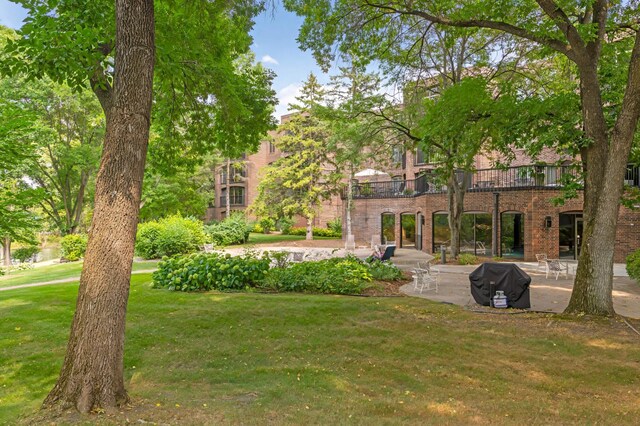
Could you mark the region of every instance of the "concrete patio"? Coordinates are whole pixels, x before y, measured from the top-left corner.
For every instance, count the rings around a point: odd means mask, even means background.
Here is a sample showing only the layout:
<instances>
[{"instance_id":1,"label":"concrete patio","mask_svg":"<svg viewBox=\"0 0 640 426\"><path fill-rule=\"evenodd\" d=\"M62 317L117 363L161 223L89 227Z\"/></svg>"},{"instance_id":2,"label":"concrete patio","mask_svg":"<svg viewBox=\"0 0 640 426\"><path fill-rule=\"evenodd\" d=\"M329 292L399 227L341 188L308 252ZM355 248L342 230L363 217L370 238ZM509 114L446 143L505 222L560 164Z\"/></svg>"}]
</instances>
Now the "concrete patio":
<instances>
[{"instance_id":1,"label":"concrete patio","mask_svg":"<svg viewBox=\"0 0 640 426\"><path fill-rule=\"evenodd\" d=\"M464 306L478 306L472 297L470 291L469 273L476 269L477 265L464 266L460 265L435 265L440 272L438 279L439 289L437 294L433 290L421 292L414 290L413 284L404 285L400 290L409 296L422 298ZM515 262L518 266L531 276L532 282L530 287L532 311L560 313L565 309L569 301L573 284L573 277L565 278L561 276L556 280L552 277L546 280L544 271L539 271L537 262ZM618 314L633 318L640 318L640 285L628 277L623 264L614 265L613 296L615 309ZM428 254L416 250L408 249L398 249L392 260L399 268L409 271L417 266L417 262L428 260Z\"/></svg>"}]
</instances>

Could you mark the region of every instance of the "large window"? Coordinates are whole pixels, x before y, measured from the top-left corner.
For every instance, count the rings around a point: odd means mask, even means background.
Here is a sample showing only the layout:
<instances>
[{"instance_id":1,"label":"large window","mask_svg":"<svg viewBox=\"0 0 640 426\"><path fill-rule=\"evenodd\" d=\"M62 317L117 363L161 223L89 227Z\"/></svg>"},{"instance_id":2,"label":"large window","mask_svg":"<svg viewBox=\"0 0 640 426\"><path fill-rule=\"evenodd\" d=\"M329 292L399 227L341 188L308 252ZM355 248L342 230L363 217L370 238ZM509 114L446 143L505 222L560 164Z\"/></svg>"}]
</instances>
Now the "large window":
<instances>
[{"instance_id":1,"label":"large window","mask_svg":"<svg viewBox=\"0 0 640 426\"><path fill-rule=\"evenodd\" d=\"M450 246L450 232L448 224L448 213L435 213L433 216L433 244L432 251L435 253L440 252L440 246L443 245L449 248Z\"/></svg>"},{"instance_id":2,"label":"large window","mask_svg":"<svg viewBox=\"0 0 640 426\"><path fill-rule=\"evenodd\" d=\"M384 213L381 215L382 243L387 244L395 243L395 215L392 213Z\"/></svg>"},{"instance_id":3,"label":"large window","mask_svg":"<svg viewBox=\"0 0 640 426\"><path fill-rule=\"evenodd\" d=\"M392 147L392 158L393 162L397 165L401 165L402 169L406 168L406 163L405 150L403 146L401 145L397 145Z\"/></svg>"},{"instance_id":4,"label":"large window","mask_svg":"<svg viewBox=\"0 0 640 426\"><path fill-rule=\"evenodd\" d=\"M230 204L236 206L245 206L245 187L231 187L229 192L230 196ZM227 201L226 198L227 194L226 188L221 191L220 206L225 206Z\"/></svg>"},{"instance_id":5,"label":"large window","mask_svg":"<svg viewBox=\"0 0 640 426\"><path fill-rule=\"evenodd\" d=\"M460 253L468 253L480 256L490 256L492 245L492 218L490 214L484 213L465 213L462 217L462 224L460 232ZM448 224L448 213L436 213L433 217L433 252L439 252L441 245L447 246L447 251L450 251L450 232Z\"/></svg>"},{"instance_id":6,"label":"large window","mask_svg":"<svg viewBox=\"0 0 640 426\"><path fill-rule=\"evenodd\" d=\"M501 214L501 256L509 258L524 259L524 214L516 212L506 212Z\"/></svg>"},{"instance_id":7,"label":"large window","mask_svg":"<svg viewBox=\"0 0 640 426\"><path fill-rule=\"evenodd\" d=\"M413 214L401 214L401 236L400 247L415 247L416 241L416 216Z\"/></svg>"}]
</instances>

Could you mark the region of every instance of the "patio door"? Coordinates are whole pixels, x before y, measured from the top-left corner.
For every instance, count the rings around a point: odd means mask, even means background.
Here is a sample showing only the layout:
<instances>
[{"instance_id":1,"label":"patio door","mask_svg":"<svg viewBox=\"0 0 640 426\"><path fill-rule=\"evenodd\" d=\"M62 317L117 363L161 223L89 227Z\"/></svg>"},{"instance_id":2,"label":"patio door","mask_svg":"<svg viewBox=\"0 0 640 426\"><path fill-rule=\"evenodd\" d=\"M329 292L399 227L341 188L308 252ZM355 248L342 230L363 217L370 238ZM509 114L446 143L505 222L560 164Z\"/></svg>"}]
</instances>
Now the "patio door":
<instances>
[{"instance_id":1,"label":"patio door","mask_svg":"<svg viewBox=\"0 0 640 426\"><path fill-rule=\"evenodd\" d=\"M564 213L559 215L559 257L565 259L577 259L580 252L580 246L582 241L583 227L583 218L582 213Z\"/></svg>"},{"instance_id":2,"label":"patio door","mask_svg":"<svg viewBox=\"0 0 640 426\"><path fill-rule=\"evenodd\" d=\"M410 247L416 247L416 214L401 214L401 231L400 246L405 248Z\"/></svg>"}]
</instances>

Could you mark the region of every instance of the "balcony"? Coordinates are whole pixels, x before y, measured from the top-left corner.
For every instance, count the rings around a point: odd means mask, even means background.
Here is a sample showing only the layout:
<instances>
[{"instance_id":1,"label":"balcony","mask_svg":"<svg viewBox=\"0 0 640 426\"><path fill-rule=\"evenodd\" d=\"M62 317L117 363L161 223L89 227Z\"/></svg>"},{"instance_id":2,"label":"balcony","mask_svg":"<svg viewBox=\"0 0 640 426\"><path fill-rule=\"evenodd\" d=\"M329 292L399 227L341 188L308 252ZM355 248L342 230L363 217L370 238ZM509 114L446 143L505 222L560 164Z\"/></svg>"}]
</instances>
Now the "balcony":
<instances>
[{"instance_id":1,"label":"balcony","mask_svg":"<svg viewBox=\"0 0 640 426\"><path fill-rule=\"evenodd\" d=\"M472 173L468 172L458 172L458 180L467 179L468 192L493 192L497 190L555 189L560 189L566 182L574 179L579 173L578 168L567 166L539 166L524 166L501 169L482 169ZM402 180L360 183L353 186L353 199L372 198L407 198L430 193L447 193L447 186L436 183L435 177L424 175L412 180ZM625 176L625 185L640 187L640 167L630 165ZM342 194L342 199L346 198L346 189Z\"/></svg>"}]
</instances>

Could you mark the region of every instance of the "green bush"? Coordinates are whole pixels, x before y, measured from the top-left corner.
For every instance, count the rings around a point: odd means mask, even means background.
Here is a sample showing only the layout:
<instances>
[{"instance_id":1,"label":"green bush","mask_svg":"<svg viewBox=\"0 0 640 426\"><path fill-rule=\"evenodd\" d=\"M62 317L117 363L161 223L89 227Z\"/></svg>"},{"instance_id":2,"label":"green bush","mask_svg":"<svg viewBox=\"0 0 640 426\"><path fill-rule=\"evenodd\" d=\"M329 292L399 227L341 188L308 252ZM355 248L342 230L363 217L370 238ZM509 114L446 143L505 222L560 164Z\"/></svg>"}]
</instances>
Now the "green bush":
<instances>
[{"instance_id":1,"label":"green bush","mask_svg":"<svg viewBox=\"0 0 640 426\"><path fill-rule=\"evenodd\" d=\"M255 223L252 228L251 231L251 232L256 233L263 233L263 229L261 225L259 223Z\"/></svg>"},{"instance_id":2,"label":"green bush","mask_svg":"<svg viewBox=\"0 0 640 426\"><path fill-rule=\"evenodd\" d=\"M342 217L338 217L333 220L334 221L329 221L327 224L327 228L340 236L342 236Z\"/></svg>"},{"instance_id":3,"label":"green bush","mask_svg":"<svg viewBox=\"0 0 640 426\"><path fill-rule=\"evenodd\" d=\"M367 263L371 275L374 280L383 281L395 281L403 279L403 274L401 270L389 261L380 261L379 259L373 258L372 261L368 262Z\"/></svg>"},{"instance_id":4,"label":"green bush","mask_svg":"<svg viewBox=\"0 0 640 426\"><path fill-rule=\"evenodd\" d=\"M262 218L259 222L259 223L262 228L264 234L269 234L274 227L276 222L272 219L268 217L264 218Z\"/></svg>"},{"instance_id":5,"label":"green bush","mask_svg":"<svg viewBox=\"0 0 640 426\"><path fill-rule=\"evenodd\" d=\"M247 254L243 256L233 257L228 254L214 253L196 253L190 255L167 258L159 263L157 271L153 273L153 286L157 288L166 288L177 291L231 290L238 290L256 286L263 282L269 269L269 259L267 255L259 258L252 254Z\"/></svg>"},{"instance_id":6,"label":"green bush","mask_svg":"<svg viewBox=\"0 0 640 426\"><path fill-rule=\"evenodd\" d=\"M293 226L293 222L294 223L292 219L287 217L283 217L278 220L276 224L276 228L283 234L289 234L290 231Z\"/></svg>"},{"instance_id":7,"label":"green bush","mask_svg":"<svg viewBox=\"0 0 640 426\"><path fill-rule=\"evenodd\" d=\"M316 237L322 237L337 238L341 237L341 232L337 233L330 229L323 228L313 227L313 235ZM306 227L292 227L288 233L288 235L298 235L302 236L306 235Z\"/></svg>"},{"instance_id":8,"label":"green bush","mask_svg":"<svg viewBox=\"0 0 640 426\"><path fill-rule=\"evenodd\" d=\"M243 213L236 213L218 223L210 225L205 227L205 231L208 237L209 241L214 243L219 246L225 246L235 244L244 244L248 239L251 227Z\"/></svg>"},{"instance_id":9,"label":"green bush","mask_svg":"<svg viewBox=\"0 0 640 426\"><path fill-rule=\"evenodd\" d=\"M629 277L639 282L640 282L640 249L635 251L626 257L626 269Z\"/></svg>"},{"instance_id":10,"label":"green bush","mask_svg":"<svg viewBox=\"0 0 640 426\"><path fill-rule=\"evenodd\" d=\"M297 263L285 268L272 268L264 281L264 287L272 290L290 292L345 294L361 294L372 279L369 267L355 257L335 258L314 262L307 262Z\"/></svg>"},{"instance_id":11,"label":"green bush","mask_svg":"<svg viewBox=\"0 0 640 426\"><path fill-rule=\"evenodd\" d=\"M467 253L463 253L458 255L458 264L461 265L472 265L480 263L478 257L472 254Z\"/></svg>"},{"instance_id":12,"label":"green bush","mask_svg":"<svg viewBox=\"0 0 640 426\"><path fill-rule=\"evenodd\" d=\"M12 252L12 257L20 261L20 262L24 262L32 258L40 251L39 247L35 246L28 246L26 247L18 248Z\"/></svg>"},{"instance_id":13,"label":"green bush","mask_svg":"<svg viewBox=\"0 0 640 426\"><path fill-rule=\"evenodd\" d=\"M83 257L85 253L87 246L87 236L80 234L70 234L65 236L60 240L61 250L61 254L63 258L69 261L76 261Z\"/></svg>"},{"instance_id":14,"label":"green bush","mask_svg":"<svg viewBox=\"0 0 640 426\"><path fill-rule=\"evenodd\" d=\"M160 220L144 223L139 225L136 239L136 253L140 256L146 259L160 258L164 256L170 256L178 254L187 254L198 250L206 241L206 237L204 231L202 222L192 218L183 218L179 216L171 216Z\"/></svg>"}]
</instances>

